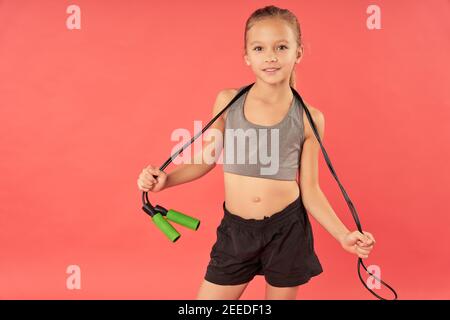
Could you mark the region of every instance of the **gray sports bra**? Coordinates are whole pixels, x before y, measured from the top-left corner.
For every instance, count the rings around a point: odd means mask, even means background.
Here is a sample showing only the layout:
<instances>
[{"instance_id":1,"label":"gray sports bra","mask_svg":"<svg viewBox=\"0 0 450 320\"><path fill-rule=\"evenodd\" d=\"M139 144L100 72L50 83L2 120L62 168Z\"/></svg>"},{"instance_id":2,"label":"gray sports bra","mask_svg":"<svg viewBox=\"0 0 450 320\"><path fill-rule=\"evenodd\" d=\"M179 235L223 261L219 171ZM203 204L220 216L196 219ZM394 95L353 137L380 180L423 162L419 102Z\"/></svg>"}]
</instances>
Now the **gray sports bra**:
<instances>
[{"instance_id":1,"label":"gray sports bra","mask_svg":"<svg viewBox=\"0 0 450 320\"><path fill-rule=\"evenodd\" d=\"M280 180L296 180L296 176L299 168L304 137L303 110L299 103L298 98L294 97L288 112L282 121L275 125L271 126L266 126L255 124L247 120L245 117L243 108L248 91L236 100L233 105L229 107L225 123L223 158L223 171L241 175ZM242 87L237 91L239 92L245 87Z\"/></svg>"}]
</instances>

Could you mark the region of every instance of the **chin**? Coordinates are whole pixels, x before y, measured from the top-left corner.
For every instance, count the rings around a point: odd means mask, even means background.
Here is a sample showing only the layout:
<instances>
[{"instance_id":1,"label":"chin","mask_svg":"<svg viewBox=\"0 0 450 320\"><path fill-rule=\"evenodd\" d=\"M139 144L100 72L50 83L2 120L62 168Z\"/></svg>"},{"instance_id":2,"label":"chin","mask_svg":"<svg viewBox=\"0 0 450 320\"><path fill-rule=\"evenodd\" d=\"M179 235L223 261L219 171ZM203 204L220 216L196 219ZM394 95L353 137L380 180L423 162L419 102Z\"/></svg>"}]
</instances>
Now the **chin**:
<instances>
[{"instance_id":1,"label":"chin","mask_svg":"<svg viewBox=\"0 0 450 320\"><path fill-rule=\"evenodd\" d=\"M263 81L269 84L278 84L286 82L289 82L289 80L288 78L279 76L279 77L266 76L262 75L264 76L260 77Z\"/></svg>"}]
</instances>

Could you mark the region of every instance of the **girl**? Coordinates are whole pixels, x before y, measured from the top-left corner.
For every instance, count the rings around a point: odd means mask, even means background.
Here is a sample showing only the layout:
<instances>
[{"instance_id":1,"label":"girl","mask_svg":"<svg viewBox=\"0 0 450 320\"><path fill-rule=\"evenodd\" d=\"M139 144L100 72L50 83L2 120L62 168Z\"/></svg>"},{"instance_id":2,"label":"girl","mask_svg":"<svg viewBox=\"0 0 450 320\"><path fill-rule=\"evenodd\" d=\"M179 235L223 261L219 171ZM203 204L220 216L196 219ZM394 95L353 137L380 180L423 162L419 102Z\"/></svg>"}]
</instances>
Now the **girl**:
<instances>
[{"instance_id":1,"label":"girl","mask_svg":"<svg viewBox=\"0 0 450 320\"><path fill-rule=\"evenodd\" d=\"M224 136L223 143L216 147L215 159L217 160L223 146L223 165L225 190L224 215L217 229L217 240L212 249L204 280L198 292L197 299L239 299L245 288L255 275L264 275L266 282L266 299L296 299L298 287L324 271L315 253L313 234L306 210L339 242L343 249L362 258L367 258L376 240L369 232L349 231L336 215L321 190L318 181L318 159L320 147L306 116L290 87L296 88L294 68L301 60L303 53L300 27L296 17L288 10L269 5L255 11L247 20L244 36L244 60L256 76L255 84L218 118L210 128L218 129ZM180 165L167 174L150 165L139 174L138 185L140 190L155 192L200 178L214 168L217 163L207 164L197 158L193 163ZM250 164L230 160L234 154L248 156L256 154L250 147L261 148L264 138L271 137L267 146L276 163L264 168L261 159ZM268 130L266 134L259 136L259 143L231 145L234 139L227 131L237 134L242 129L257 132ZM243 87L236 89L226 89L219 92L213 110L213 116L217 115ZM307 104L322 140L324 132L324 116L319 110ZM194 156L203 159L207 156L205 147L202 152ZM302 176L297 182L297 172Z\"/></svg>"}]
</instances>

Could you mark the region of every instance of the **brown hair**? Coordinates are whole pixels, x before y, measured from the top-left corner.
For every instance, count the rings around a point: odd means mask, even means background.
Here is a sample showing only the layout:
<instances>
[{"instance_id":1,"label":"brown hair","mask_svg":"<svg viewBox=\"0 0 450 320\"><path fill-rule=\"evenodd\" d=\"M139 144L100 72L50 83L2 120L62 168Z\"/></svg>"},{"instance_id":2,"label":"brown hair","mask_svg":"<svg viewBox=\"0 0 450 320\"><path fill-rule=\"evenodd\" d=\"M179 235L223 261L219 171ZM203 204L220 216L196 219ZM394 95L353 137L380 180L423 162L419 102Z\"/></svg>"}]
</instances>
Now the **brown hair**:
<instances>
[{"instance_id":1,"label":"brown hair","mask_svg":"<svg viewBox=\"0 0 450 320\"><path fill-rule=\"evenodd\" d=\"M279 18L283 20L289 24L293 30L296 36L296 41L299 48L302 44L301 33L300 25L296 17L292 12L287 9L284 9L271 5L255 10L247 20L244 35L244 43L245 53L247 50L246 46L247 40L247 31L257 22L264 19L271 18ZM293 68L290 78L289 82L290 86L295 87L296 83L295 74L295 68Z\"/></svg>"}]
</instances>

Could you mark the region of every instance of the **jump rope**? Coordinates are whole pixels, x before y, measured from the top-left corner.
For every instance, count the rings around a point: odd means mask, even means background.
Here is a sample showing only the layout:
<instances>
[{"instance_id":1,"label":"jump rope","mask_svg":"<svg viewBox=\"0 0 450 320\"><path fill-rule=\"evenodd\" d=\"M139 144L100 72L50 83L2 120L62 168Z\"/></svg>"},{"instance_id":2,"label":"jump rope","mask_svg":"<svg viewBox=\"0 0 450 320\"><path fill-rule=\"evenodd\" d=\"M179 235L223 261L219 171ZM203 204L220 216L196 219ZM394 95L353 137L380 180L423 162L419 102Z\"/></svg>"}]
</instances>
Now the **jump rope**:
<instances>
[{"instance_id":1,"label":"jump rope","mask_svg":"<svg viewBox=\"0 0 450 320\"><path fill-rule=\"evenodd\" d=\"M197 230L200 225L200 220L184 214L178 211L171 209L168 210L159 205L153 206L148 199L148 192L143 192L142 197L143 206L142 209L150 216L157 227L173 242L177 241L181 237L178 232L167 220L172 221L193 230ZM291 86L292 92L299 100L302 107L306 113L307 117L316 137L320 144L321 149L330 171L334 177L338 184L346 201L359 231L363 234L363 230L356 210L351 200L339 180L326 151L323 146L317 129L309 111L298 92ZM165 162L158 170L163 171L173 160L176 157L196 139L206 131L220 116L226 110L256 83L252 83L239 92L228 104L225 108L221 111L198 133L188 142L185 144L168 159ZM358 257L357 264L357 269L359 278L366 289L376 297L381 300L389 300L382 297L369 288L361 275L361 264L368 274L387 287L396 296L391 300L397 300L398 296L396 292L391 286L368 271L361 258ZM154 174L154 178L158 177Z\"/></svg>"}]
</instances>

